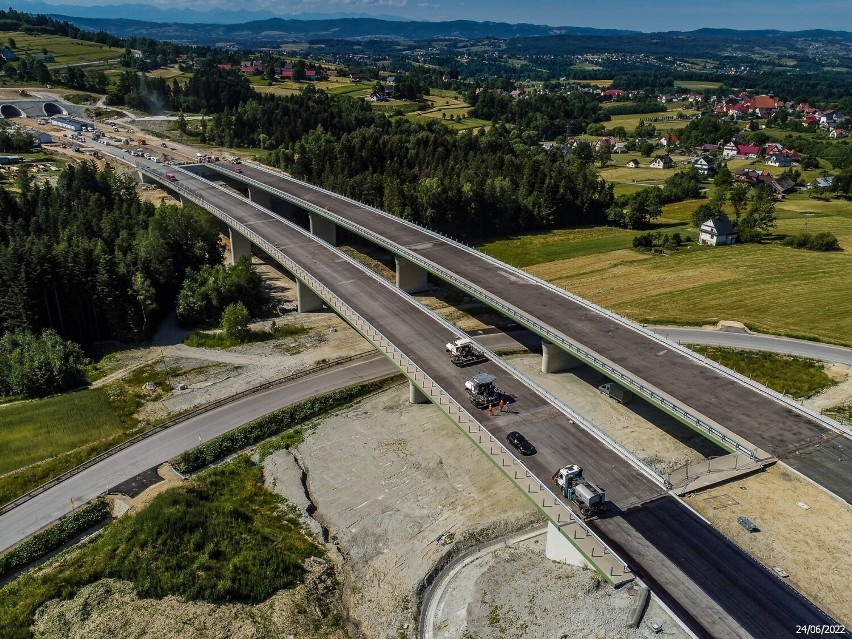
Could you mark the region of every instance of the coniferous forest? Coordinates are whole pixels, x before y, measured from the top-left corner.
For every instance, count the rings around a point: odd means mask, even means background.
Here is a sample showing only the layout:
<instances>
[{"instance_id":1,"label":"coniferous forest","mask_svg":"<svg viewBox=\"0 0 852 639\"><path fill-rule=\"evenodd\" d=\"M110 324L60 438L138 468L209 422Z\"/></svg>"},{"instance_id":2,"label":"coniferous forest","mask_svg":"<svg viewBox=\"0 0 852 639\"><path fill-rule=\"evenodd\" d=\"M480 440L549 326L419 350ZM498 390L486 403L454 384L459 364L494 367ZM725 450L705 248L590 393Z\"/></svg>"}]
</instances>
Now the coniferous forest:
<instances>
[{"instance_id":1,"label":"coniferous forest","mask_svg":"<svg viewBox=\"0 0 852 639\"><path fill-rule=\"evenodd\" d=\"M0 187L0 333L21 330L38 334L45 329L53 329L64 338L85 344L104 339L138 339L151 333L162 312L173 305L187 270L220 263L223 255L216 228L208 214L198 209L153 205L138 198L131 177L98 171L92 164L65 167L55 187L36 184L22 171L18 183L20 195Z\"/></svg>"}]
</instances>

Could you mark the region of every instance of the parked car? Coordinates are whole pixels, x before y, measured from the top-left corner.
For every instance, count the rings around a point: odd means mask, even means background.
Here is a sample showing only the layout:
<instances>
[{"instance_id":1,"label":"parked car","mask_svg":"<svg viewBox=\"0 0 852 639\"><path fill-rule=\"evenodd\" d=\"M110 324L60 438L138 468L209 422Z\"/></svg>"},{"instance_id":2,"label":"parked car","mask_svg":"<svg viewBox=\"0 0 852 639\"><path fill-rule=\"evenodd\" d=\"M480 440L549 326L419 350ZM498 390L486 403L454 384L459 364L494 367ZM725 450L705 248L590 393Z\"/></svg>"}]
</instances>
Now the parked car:
<instances>
[{"instance_id":1,"label":"parked car","mask_svg":"<svg viewBox=\"0 0 852 639\"><path fill-rule=\"evenodd\" d=\"M516 431L513 431L507 434L507 441L523 455L528 456L536 453L536 449L522 434Z\"/></svg>"}]
</instances>

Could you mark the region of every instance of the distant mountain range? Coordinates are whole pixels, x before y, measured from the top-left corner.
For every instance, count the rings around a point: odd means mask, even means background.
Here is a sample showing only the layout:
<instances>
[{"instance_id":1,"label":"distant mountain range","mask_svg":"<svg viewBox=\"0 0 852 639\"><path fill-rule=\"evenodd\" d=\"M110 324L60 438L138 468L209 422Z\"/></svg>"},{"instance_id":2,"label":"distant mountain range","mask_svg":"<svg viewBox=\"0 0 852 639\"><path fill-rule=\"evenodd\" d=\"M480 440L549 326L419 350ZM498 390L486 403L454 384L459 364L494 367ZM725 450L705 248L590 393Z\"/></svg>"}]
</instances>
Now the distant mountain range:
<instances>
[{"instance_id":1,"label":"distant mountain range","mask_svg":"<svg viewBox=\"0 0 852 639\"><path fill-rule=\"evenodd\" d=\"M41 0L20 0L16 9L33 13L44 13L91 31L104 30L117 37L144 37L192 44L211 45L228 42L246 48L277 46L282 43L330 40L388 40L425 41L447 39L473 40L487 38L510 40L579 36L592 37L607 46L664 39L671 44L673 39L683 38L694 41L763 42L805 40L835 40L848 47L852 41L852 33L840 31L816 30L793 32L774 30L744 31L706 28L688 32L644 33L637 31L463 20L436 22L403 20L395 17L359 17L349 14L304 14L291 18L272 16L271 12L176 9L166 10L140 4L89 6L47 4Z\"/></svg>"}]
</instances>

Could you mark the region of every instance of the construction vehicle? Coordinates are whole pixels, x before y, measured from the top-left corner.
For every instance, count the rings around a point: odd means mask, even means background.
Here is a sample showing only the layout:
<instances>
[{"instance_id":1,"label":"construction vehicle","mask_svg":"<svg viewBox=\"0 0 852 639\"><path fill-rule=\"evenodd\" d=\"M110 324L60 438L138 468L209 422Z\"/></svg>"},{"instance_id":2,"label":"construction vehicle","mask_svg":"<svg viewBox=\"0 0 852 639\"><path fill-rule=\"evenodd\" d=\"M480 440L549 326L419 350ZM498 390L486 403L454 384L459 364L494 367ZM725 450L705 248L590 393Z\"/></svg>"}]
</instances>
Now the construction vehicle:
<instances>
[{"instance_id":1,"label":"construction vehicle","mask_svg":"<svg viewBox=\"0 0 852 639\"><path fill-rule=\"evenodd\" d=\"M629 402L633 399L633 393L629 390L614 382L609 382L599 386L599 391L622 404L625 404Z\"/></svg>"},{"instance_id":2,"label":"construction vehicle","mask_svg":"<svg viewBox=\"0 0 852 639\"><path fill-rule=\"evenodd\" d=\"M460 367L468 366L477 363L487 361L487 359L481 351L475 347L469 338L462 338L446 344L446 350L450 355L450 359L453 364Z\"/></svg>"},{"instance_id":3,"label":"construction vehicle","mask_svg":"<svg viewBox=\"0 0 852 639\"><path fill-rule=\"evenodd\" d=\"M465 387L468 391L471 403L478 409L484 409L490 406L496 406L503 397L503 394L494 384L496 377L486 373L478 373L465 383Z\"/></svg>"},{"instance_id":4,"label":"construction vehicle","mask_svg":"<svg viewBox=\"0 0 852 639\"><path fill-rule=\"evenodd\" d=\"M595 516L605 509L606 496L603 489L583 478L582 473L582 468L575 464L571 464L562 467L555 472L552 477L552 482L560 487L564 496L576 506L584 518Z\"/></svg>"}]
</instances>

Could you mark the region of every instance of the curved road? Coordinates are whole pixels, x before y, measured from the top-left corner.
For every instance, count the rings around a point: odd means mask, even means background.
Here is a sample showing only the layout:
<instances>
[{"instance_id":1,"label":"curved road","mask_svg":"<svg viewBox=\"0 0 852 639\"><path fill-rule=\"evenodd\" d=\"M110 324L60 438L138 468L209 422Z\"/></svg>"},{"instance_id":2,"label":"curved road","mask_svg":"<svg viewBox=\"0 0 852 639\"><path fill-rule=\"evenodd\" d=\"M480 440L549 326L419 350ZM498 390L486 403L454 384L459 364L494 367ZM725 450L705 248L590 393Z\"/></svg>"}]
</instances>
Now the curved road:
<instances>
[{"instance_id":1,"label":"curved road","mask_svg":"<svg viewBox=\"0 0 852 639\"><path fill-rule=\"evenodd\" d=\"M383 356L377 353L366 359L350 363L293 381L249 396L199 416L189 419L116 454L74 476L53 488L37 496L0 517L0 552L49 524L69 511L71 499L78 505L90 500L107 490L197 445L202 440L208 440L264 415L291 404L320 394L397 372L391 363Z\"/></svg>"},{"instance_id":2,"label":"curved road","mask_svg":"<svg viewBox=\"0 0 852 639\"><path fill-rule=\"evenodd\" d=\"M654 333L680 343L717 346L760 351L766 351L825 361L852 365L852 349L840 346L792 338L746 332L726 330L710 330L706 329L666 326L648 326Z\"/></svg>"}]
</instances>

